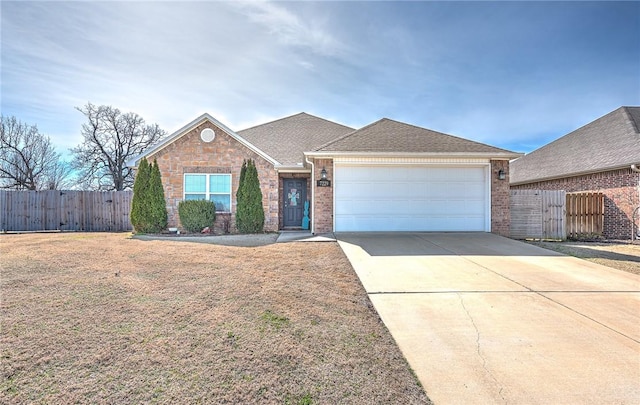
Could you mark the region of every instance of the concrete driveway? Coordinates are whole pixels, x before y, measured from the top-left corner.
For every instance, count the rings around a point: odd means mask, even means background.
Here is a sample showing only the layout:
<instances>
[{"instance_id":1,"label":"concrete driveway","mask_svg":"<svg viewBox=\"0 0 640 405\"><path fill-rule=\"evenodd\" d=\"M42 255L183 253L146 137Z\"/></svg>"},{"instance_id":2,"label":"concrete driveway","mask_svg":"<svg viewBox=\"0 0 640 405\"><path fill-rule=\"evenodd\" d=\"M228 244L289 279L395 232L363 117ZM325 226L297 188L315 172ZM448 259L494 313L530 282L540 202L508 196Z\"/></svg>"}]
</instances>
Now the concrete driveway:
<instances>
[{"instance_id":1,"label":"concrete driveway","mask_svg":"<svg viewBox=\"0 0 640 405\"><path fill-rule=\"evenodd\" d=\"M603 404L640 404L640 276L627 273L494 235L482 233L343 233L336 235L340 245L354 267L372 302L432 400L437 404L501 403L518 404Z\"/></svg>"}]
</instances>

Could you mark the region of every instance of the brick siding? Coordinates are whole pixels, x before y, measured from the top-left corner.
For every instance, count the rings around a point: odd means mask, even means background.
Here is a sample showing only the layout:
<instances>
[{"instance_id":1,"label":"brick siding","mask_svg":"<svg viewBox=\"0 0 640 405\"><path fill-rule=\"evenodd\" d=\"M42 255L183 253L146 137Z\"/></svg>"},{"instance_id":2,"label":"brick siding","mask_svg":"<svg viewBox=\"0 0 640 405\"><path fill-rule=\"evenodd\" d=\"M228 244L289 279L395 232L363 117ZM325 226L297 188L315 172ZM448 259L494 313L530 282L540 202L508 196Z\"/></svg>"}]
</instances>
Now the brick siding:
<instances>
[{"instance_id":1,"label":"brick siding","mask_svg":"<svg viewBox=\"0 0 640 405\"><path fill-rule=\"evenodd\" d=\"M603 237L610 239L630 239L632 230L632 219L633 211L640 203L638 186L640 179L640 173L635 173L628 169L615 170L539 182L516 185L511 188L516 189L564 190L569 193L574 192L602 192L605 196L605 211Z\"/></svg>"},{"instance_id":2,"label":"brick siding","mask_svg":"<svg viewBox=\"0 0 640 405\"><path fill-rule=\"evenodd\" d=\"M509 237L510 233L510 197L509 174L509 162L505 160L491 160L491 232L500 235ZM498 171L504 170L506 176L505 180L498 179Z\"/></svg>"},{"instance_id":3,"label":"brick siding","mask_svg":"<svg viewBox=\"0 0 640 405\"><path fill-rule=\"evenodd\" d=\"M217 214L214 229L214 233L223 233L227 230L233 233L238 231L235 227L236 195L242 163L246 159L253 159L256 165L263 197L263 207L265 214L265 231L277 231L279 226L279 211L278 176L272 164L228 135L221 129L206 121L164 148L147 158L151 161L156 157L161 172L167 206L169 227L180 227L177 208L179 203L183 198L184 173L230 173L232 179L231 214ZM205 128L212 128L216 134L215 139L209 143L203 142L200 138L200 132Z\"/></svg>"},{"instance_id":4,"label":"brick siding","mask_svg":"<svg viewBox=\"0 0 640 405\"><path fill-rule=\"evenodd\" d=\"M314 233L327 233L333 231L333 189L334 185L333 164L333 159L314 159L314 175L311 181L313 187L315 187L315 214L313 218L314 228ZM331 187L316 187L316 180L321 178L321 172L323 168L327 171L327 177L331 182Z\"/></svg>"}]
</instances>

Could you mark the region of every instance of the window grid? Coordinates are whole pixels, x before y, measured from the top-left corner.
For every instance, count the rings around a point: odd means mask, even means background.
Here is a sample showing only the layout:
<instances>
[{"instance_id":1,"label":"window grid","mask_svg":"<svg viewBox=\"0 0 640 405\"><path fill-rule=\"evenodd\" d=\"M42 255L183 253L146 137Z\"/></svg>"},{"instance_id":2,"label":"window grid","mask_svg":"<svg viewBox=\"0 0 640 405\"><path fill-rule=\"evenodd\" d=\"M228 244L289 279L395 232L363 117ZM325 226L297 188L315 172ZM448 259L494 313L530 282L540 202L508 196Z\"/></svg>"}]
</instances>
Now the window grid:
<instances>
[{"instance_id":1,"label":"window grid","mask_svg":"<svg viewBox=\"0 0 640 405\"><path fill-rule=\"evenodd\" d=\"M184 191L183 200L193 200L204 199L216 202L216 212L231 212L231 174L214 174L186 173L184 176Z\"/></svg>"}]
</instances>

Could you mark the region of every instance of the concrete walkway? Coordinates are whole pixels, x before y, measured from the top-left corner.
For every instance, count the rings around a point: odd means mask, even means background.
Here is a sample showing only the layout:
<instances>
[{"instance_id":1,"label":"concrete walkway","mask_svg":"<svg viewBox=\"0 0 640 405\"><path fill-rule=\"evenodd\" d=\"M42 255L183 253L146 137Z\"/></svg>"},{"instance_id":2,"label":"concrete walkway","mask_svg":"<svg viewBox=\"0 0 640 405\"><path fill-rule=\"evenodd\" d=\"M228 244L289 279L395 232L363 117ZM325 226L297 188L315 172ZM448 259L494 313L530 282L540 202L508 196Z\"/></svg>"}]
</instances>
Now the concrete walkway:
<instances>
[{"instance_id":1,"label":"concrete walkway","mask_svg":"<svg viewBox=\"0 0 640 405\"><path fill-rule=\"evenodd\" d=\"M336 234L340 245L352 264L380 316L392 334L432 400L437 404L501 403L516 404L603 404L640 404L640 277L495 235L482 233L444 233Z\"/></svg>"},{"instance_id":2,"label":"concrete walkway","mask_svg":"<svg viewBox=\"0 0 640 405\"><path fill-rule=\"evenodd\" d=\"M278 243L297 242L336 242L335 236L331 233L317 234L313 234L309 231L290 231L284 230L279 232L279 235L276 242Z\"/></svg>"}]
</instances>

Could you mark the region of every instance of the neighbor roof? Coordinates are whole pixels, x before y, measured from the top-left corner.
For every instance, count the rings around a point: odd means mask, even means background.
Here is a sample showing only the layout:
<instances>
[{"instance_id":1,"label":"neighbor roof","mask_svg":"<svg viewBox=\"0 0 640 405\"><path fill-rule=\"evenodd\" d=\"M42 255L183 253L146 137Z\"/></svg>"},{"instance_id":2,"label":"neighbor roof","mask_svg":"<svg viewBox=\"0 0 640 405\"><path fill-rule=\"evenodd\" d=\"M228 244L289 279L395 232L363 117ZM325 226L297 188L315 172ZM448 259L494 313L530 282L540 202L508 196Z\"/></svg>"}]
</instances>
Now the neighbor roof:
<instances>
[{"instance_id":1,"label":"neighbor roof","mask_svg":"<svg viewBox=\"0 0 640 405\"><path fill-rule=\"evenodd\" d=\"M513 158L521 155L510 151L427 129L389 119L384 118L365 127L347 134L316 149L317 152L330 152L409 153L453 154L457 155L466 154L474 155L479 154Z\"/></svg>"},{"instance_id":2,"label":"neighbor roof","mask_svg":"<svg viewBox=\"0 0 640 405\"><path fill-rule=\"evenodd\" d=\"M538 149L510 163L510 179L512 184L519 184L572 176L617 169L640 163L640 107L620 107L612 112Z\"/></svg>"},{"instance_id":3,"label":"neighbor roof","mask_svg":"<svg viewBox=\"0 0 640 405\"><path fill-rule=\"evenodd\" d=\"M295 166L304 163L303 152L312 150L353 130L352 128L302 112L297 114L237 132L240 136L266 153L284 166Z\"/></svg>"}]
</instances>

